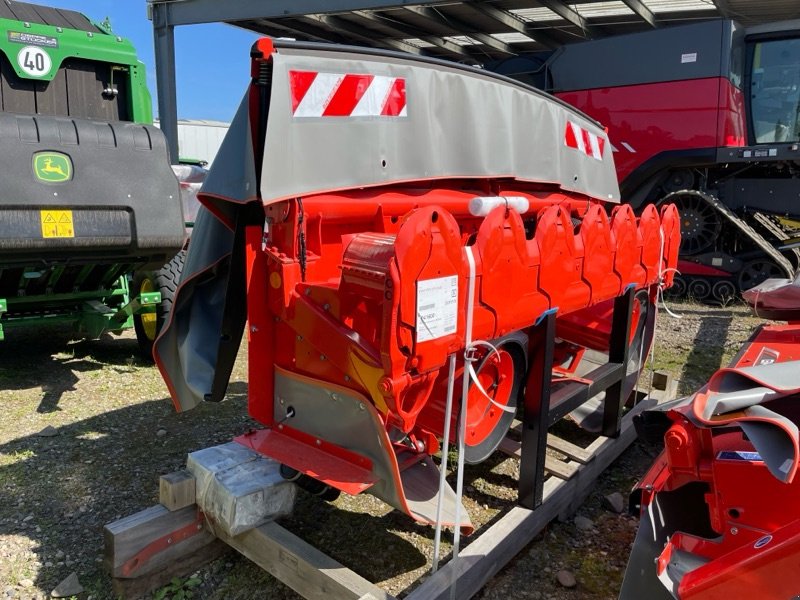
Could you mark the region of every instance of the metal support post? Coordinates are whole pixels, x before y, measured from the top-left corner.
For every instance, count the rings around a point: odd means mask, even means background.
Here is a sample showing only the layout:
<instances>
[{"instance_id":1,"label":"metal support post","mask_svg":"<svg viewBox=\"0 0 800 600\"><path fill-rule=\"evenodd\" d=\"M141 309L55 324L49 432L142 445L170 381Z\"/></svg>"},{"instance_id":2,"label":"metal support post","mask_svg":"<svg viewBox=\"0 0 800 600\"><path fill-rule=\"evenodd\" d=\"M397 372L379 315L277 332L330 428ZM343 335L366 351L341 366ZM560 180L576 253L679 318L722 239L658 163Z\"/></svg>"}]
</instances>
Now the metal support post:
<instances>
[{"instance_id":1,"label":"metal support post","mask_svg":"<svg viewBox=\"0 0 800 600\"><path fill-rule=\"evenodd\" d=\"M530 339L531 360L525 394L521 447L519 485L519 505L532 510L542 504L543 497L544 471L548 430L552 371L555 336L556 312L552 311L545 314L534 327Z\"/></svg>"},{"instance_id":2,"label":"metal support post","mask_svg":"<svg viewBox=\"0 0 800 600\"><path fill-rule=\"evenodd\" d=\"M609 363L621 365L620 376L612 385L607 388L603 406L603 419L602 434L608 437L617 437L620 432L623 405L628 400L625 396L625 384L627 377L628 356L630 345L629 340L636 289L631 285L623 295L615 298L609 352Z\"/></svg>"},{"instance_id":3,"label":"metal support post","mask_svg":"<svg viewBox=\"0 0 800 600\"><path fill-rule=\"evenodd\" d=\"M169 20L169 4L159 3L151 5L153 26L156 68L156 76L160 127L166 138L169 157L171 164L177 164L179 156L178 139L176 77L175 58L174 27Z\"/></svg>"}]
</instances>

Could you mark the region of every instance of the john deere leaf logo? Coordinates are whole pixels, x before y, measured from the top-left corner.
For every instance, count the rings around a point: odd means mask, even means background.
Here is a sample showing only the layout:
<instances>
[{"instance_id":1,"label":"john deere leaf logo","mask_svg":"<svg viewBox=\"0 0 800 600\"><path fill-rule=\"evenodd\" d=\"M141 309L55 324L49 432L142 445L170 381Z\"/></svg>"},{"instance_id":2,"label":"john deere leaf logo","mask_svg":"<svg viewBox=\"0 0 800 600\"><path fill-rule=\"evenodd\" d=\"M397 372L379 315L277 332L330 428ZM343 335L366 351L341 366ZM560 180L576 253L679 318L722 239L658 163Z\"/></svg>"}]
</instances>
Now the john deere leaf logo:
<instances>
[{"instance_id":1,"label":"john deere leaf logo","mask_svg":"<svg viewBox=\"0 0 800 600\"><path fill-rule=\"evenodd\" d=\"M49 183L57 183L70 180L72 176L72 164L70 158L65 154L54 152L40 152L33 155L33 170L35 175L38 180Z\"/></svg>"}]
</instances>

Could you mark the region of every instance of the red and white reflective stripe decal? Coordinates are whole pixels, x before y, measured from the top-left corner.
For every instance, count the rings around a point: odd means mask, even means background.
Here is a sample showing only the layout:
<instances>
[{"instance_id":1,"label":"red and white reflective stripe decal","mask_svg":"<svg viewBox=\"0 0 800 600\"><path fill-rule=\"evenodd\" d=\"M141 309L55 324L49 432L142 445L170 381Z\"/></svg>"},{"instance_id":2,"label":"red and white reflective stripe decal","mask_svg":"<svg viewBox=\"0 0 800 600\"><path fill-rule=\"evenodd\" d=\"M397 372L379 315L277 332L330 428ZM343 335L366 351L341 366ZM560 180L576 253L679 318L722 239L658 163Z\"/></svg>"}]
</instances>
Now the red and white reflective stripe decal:
<instances>
[{"instance_id":1,"label":"red and white reflective stripe decal","mask_svg":"<svg viewBox=\"0 0 800 600\"><path fill-rule=\"evenodd\" d=\"M566 127L565 134L565 146L576 149L585 154L598 160L602 160L603 152L606 140L603 138L585 129L568 120Z\"/></svg>"},{"instance_id":2,"label":"red and white reflective stripe decal","mask_svg":"<svg viewBox=\"0 0 800 600\"><path fill-rule=\"evenodd\" d=\"M294 117L353 117L366 116L403 117L407 116L405 78L365 74L341 74L291 70L289 74L289 79L292 104L292 113Z\"/></svg>"}]
</instances>

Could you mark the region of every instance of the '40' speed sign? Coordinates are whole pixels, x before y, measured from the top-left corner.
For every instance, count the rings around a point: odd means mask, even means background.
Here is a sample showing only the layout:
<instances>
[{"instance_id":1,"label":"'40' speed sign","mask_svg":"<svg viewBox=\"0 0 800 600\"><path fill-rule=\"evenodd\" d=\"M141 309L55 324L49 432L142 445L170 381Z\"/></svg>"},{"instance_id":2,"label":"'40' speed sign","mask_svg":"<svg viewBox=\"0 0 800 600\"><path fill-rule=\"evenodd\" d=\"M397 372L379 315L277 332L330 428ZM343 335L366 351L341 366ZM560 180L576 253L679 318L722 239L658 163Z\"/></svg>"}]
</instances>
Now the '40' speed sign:
<instances>
[{"instance_id":1,"label":"'40' speed sign","mask_svg":"<svg viewBox=\"0 0 800 600\"><path fill-rule=\"evenodd\" d=\"M34 46L26 46L21 49L17 56L17 62L20 68L28 75L34 77L41 77L46 75L51 71L52 63L50 56L44 49Z\"/></svg>"}]
</instances>

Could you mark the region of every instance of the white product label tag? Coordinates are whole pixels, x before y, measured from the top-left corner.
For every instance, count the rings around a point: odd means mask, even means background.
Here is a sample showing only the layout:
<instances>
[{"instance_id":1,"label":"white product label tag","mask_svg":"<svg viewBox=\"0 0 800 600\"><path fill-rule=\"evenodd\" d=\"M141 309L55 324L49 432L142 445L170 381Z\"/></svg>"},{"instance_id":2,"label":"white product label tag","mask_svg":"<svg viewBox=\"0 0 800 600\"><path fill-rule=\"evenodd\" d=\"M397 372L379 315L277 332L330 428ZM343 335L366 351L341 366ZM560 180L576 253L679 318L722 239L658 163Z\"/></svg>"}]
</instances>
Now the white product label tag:
<instances>
[{"instance_id":1,"label":"white product label tag","mask_svg":"<svg viewBox=\"0 0 800 600\"><path fill-rule=\"evenodd\" d=\"M681 62L682 64L687 63L695 63L697 60L697 53L685 53L681 55Z\"/></svg>"},{"instance_id":2,"label":"white product label tag","mask_svg":"<svg viewBox=\"0 0 800 600\"><path fill-rule=\"evenodd\" d=\"M456 332L457 328L458 302L458 275L417 281L416 324L416 339L418 343L443 337Z\"/></svg>"}]
</instances>

